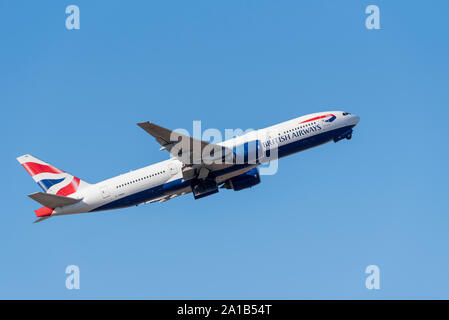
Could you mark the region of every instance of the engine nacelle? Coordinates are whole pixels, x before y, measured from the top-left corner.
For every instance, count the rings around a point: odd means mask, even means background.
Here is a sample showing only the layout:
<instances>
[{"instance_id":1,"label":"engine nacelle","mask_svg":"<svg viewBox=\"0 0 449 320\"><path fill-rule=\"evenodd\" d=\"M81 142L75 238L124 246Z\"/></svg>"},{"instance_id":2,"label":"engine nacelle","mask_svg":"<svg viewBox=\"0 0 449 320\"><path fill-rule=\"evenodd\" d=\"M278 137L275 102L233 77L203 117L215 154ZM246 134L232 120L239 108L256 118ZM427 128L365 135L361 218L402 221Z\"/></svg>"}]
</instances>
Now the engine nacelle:
<instances>
[{"instance_id":1,"label":"engine nacelle","mask_svg":"<svg viewBox=\"0 0 449 320\"><path fill-rule=\"evenodd\" d=\"M261 182L260 176L257 168L253 168L253 169L247 172L232 178L227 181L224 187L230 189L234 189L232 190L238 191L255 186Z\"/></svg>"},{"instance_id":2,"label":"engine nacelle","mask_svg":"<svg viewBox=\"0 0 449 320\"><path fill-rule=\"evenodd\" d=\"M199 199L210 195L219 192L218 187L215 181L216 180L209 180L204 180L196 181L192 181L192 186L191 184L193 194L195 199Z\"/></svg>"}]
</instances>

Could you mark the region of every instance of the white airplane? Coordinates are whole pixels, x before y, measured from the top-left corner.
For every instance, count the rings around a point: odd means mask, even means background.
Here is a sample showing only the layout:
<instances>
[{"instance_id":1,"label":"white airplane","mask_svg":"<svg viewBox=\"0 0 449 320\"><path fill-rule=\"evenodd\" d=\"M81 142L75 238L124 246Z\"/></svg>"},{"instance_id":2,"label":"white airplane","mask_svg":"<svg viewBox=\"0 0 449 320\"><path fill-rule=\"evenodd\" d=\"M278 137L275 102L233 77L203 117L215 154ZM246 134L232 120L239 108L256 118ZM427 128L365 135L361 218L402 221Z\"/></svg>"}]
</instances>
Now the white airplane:
<instances>
[{"instance_id":1,"label":"white airplane","mask_svg":"<svg viewBox=\"0 0 449 320\"><path fill-rule=\"evenodd\" d=\"M257 166L332 141L337 142L343 139L351 139L353 130L360 120L358 116L343 111L330 111L311 114L297 118L266 128L249 132L217 144L210 143L192 138L149 122L137 123L141 128L154 137L161 146L161 150L168 150L173 157L167 160L124 174L93 184L88 183L28 154L16 158L45 192L30 193L29 197L43 205L44 207L34 211L39 221L55 216L70 214L93 212L128 207L146 203L163 202L192 192L195 199L201 198L216 193L220 187L239 191L259 184L261 180Z\"/></svg>"}]
</instances>

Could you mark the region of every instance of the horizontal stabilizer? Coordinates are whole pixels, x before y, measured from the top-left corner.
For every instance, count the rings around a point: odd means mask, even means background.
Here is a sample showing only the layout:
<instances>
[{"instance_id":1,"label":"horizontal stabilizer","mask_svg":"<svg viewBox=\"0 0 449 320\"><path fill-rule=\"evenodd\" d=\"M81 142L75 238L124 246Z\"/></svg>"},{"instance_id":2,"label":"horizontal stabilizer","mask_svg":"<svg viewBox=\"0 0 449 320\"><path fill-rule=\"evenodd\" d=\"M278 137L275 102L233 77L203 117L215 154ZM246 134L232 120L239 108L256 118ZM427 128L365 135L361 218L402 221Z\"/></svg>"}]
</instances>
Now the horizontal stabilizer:
<instances>
[{"instance_id":1,"label":"horizontal stabilizer","mask_svg":"<svg viewBox=\"0 0 449 320\"><path fill-rule=\"evenodd\" d=\"M45 220L51 217L49 216L44 216L46 217L41 217L33 222L33 223L37 223Z\"/></svg>"},{"instance_id":2,"label":"horizontal stabilizer","mask_svg":"<svg viewBox=\"0 0 449 320\"><path fill-rule=\"evenodd\" d=\"M54 208L61 207L74 204L82 200L83 199L76 199L68 197L62 196L46 193L41 192L37 192L29 195L28 196L39 203L48 208Z\"/></svg>"}]
</instances>

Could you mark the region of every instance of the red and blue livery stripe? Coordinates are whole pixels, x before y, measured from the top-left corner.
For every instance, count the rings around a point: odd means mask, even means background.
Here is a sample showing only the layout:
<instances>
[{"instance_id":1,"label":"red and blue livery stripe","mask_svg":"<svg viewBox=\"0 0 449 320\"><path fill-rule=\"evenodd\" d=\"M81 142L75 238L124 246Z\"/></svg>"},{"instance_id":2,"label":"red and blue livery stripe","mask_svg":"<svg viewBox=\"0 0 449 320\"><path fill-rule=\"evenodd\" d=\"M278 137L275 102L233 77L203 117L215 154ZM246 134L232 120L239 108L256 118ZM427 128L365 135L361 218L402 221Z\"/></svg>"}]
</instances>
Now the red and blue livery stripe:
<instances>
[{"instance_id":1,"label":"red and blue livery stripe","mask_svg":"<svg viewBox=\"0 0 449 320\"><path fill-rule=\"evenodd\" d=\"M67 196L72 194L76 192L80 183L80 179L76 177L73 177L72 181L66 186L60 189L56 194L62 196Z\"/></svg>"},{"instance_id":2,"label":"red and blue livery stripe","mask_svg":"<svg viewBox=\"0 0 449 320\"><path fill-rule=\"evenodd\" d=\"M326 118L327 117L332 117L324 121L329 122L331 122L335 120L336 118L337 117L333 114L328 114L326 115L318 116L304 121L300 122L300 124L305 123L312 121L313 121Z\"/></svg>"},{"instance_id":3,"label":"red and blue livery stripe","mask_svg":"<svg viewBox=\"0 0 449 320\"><path fill-rule=\"evenodd\" d=\"M46 165L33 162L27 162L22 164L22 165L32 177L33 177L38 174L43 173L52 173L57 174L64 173L64 171L58 169L50 165Z\"/></svg>"}]
</instances>

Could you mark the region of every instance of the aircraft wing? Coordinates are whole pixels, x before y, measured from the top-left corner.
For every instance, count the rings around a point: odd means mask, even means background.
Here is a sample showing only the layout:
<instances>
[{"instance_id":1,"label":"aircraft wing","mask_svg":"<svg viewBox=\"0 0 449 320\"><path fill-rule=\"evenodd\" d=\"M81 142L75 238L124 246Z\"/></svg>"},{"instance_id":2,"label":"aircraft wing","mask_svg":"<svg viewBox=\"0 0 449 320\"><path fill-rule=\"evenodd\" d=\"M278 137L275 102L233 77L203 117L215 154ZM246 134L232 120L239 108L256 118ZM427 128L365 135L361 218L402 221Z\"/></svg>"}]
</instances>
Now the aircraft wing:
<instances>
[{"instance_id":1,"label":"aircraft wing","mask_svg":"<svg viewBox=\"0 0 449 320\"><path fill-rule=\"evenodd\" d=\"M162 146L160 150L165 150L169 151L172 155L176 157L180 156L179 152L179 148L174 148L177 144L183 141L187 144L188 150L181 150L184 152L194 150L198 153L202 152L203 149L208 145L214 146L218 147L218 146L196 139L186 136L177 132L160 126L153 123L148 122L138 123L138 125L148 133L154 137L158 143ZM197 155L201 157L201 154Z\"/></svg>"},{"instance_id":2,"label":"aircraft wing","mask_svg":"<svg viewBox=\"0 0 449 320\"><path fill-rule=\"evenodd\" d=\"M232 154L232 150L225 147L210 143L190 137L150 122L137 123L141 128L154 137L161 146L161 150L166 150L184 164L183 174L185 178L193 178L196 174L200 178L205 178L210 171L219 170L232 165L221 160L228 155ZM193 172L189 172L189 169L194 170Z\"/></svg>"}]
</instances>

